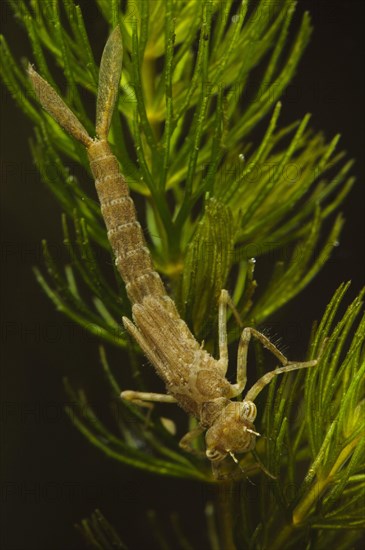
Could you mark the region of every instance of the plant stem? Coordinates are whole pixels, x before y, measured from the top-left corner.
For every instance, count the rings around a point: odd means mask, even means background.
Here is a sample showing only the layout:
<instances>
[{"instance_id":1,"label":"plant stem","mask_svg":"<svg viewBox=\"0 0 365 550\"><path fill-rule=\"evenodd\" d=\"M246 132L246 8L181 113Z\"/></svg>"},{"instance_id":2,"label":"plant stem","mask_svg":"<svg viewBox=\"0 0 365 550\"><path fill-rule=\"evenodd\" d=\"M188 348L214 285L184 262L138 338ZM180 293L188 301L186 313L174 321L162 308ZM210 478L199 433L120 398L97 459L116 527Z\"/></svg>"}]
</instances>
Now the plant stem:
<instances>
[{"instance_id":1,"label":"plant stem","mask_svg":"<svg viewBox=\"0 0 365 550\"><path fill-rule=\"evenodd\" d=\"M232 500L233 492L233 483L229 481L225 481L217 484L217 493L216 510L221 542L221 547L225 550L237 550L234 540L233 531L233 504Z\"/></svg>"},{"instance_id":2,"label":"plant stem","mask_svg":"<svg viewBox=\"0 0 365 550\"><path fill-rule=\"evenodd\" d=\"M156 72L155 59L152 57L144 57L142 68L143 78L144 96L145 100L147 113L153 133L156 139L159 139L159 124L152 114L153 114L153 102L155 94L155 90L154 85L156 76Z\"/></svg>"},{"instance_id":3,"label":"plant stem","mask_svg":"<svg viewBox=\"0 0 365 550\"><path fill-rule=\"evenodd\" d=\"M311 509L315 502L326 489L333 481L334 476L344 463L351 455L358 442L358 437L345 447L339 455L334 465L327 476L322 479L318 479L311 489L299 503L294 510L292 516L292 523L283 528L271 546L271 550L283 548L296 530L301 527L305 526L307 517Z\"/></svg>"},{"instance_id":4,"label":"plant stem","mask_svg":"<svg viewBox=\"0 0 365 550\"><path fill-rule=\"evenodd\" d=\"M293 524L294 526L302 524L306 516L315 502L333 480L334 476L344 463L350 457L358 443L358 438L356 438L341 451L334 465L327 476L323 479L319 479L308 493L302 500L295 509L293 513Z\"/></svg>"}]
</instances>

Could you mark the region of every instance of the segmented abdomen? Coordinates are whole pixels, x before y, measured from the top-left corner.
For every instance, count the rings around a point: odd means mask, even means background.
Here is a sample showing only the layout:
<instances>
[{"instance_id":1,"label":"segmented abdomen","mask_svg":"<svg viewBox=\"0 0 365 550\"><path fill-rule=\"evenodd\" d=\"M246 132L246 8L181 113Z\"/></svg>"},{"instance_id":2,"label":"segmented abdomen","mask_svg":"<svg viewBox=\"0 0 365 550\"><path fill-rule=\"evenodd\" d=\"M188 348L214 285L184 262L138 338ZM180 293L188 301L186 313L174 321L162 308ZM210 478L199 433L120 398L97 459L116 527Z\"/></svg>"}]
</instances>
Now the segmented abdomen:
<instances>
[{"instance_id":1,"label":"segmented abdomen","mask_svg":"<svg viewBox=\"0 0 365 550\"><path fill-rule=\"evenodd\" d=\"M95 141L88 149L88 155L101 207L102 214L106 225L108 238L115 256L115 261L119 272L125 283L128 296L132 303L141 303L144 297L148 295L163 297L167 294L159 274L154 270L150 254L145 241L140 224L137 220L136 213L133 201L129 195L129 191L126 181L121 173L117 159L112 153L107 141Z\"/></svg>"}]
</instances>

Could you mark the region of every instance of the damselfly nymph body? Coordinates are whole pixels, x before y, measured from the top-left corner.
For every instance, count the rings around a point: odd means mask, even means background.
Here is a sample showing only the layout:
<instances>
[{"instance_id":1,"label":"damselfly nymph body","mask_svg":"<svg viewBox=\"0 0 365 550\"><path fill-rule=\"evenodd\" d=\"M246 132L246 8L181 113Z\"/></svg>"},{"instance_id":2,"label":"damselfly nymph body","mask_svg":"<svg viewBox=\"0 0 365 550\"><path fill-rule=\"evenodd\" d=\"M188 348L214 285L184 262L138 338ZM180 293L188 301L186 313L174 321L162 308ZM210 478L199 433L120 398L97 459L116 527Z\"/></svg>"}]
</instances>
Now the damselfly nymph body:
<instances>
[{"instance_id":1,"label":"damselfly nymph body","mask_svg":"<svg viewBox=\"0 0 365 550\"><path fill-rule=\"evenodd\" d=\"M72 136L86 147L109 240L114 255L117 268L126 286L126 290L132 305L133 322L124 316L123 325L140 347L166 385L167 394L157 394L145 392L123 391L122 397L136 402L147 401L178 403L185 411L198 419L199 425L197 429L185 435L180 442L184 449L191 450L191 439L206 430L206 455L214 467L229 455L236 460L235 454L252 450L259 435L254 425L256 414L255 399L260 392L276 375L298 369L314 366L318 361L291 362L262 334L252 328L244 328L238 345L236 383L232 384L226 378L228 366L228 349L226 323L227 307L235 308L226 290L222 290L218 307L219 359L215 358L201 346L179 314L174 302L168 295L160 276L154 268L149 250L146 243L126 181L108 142L108 136L113 110L116 102L121 74L123 50L120 29L116 27L107 41L100 64L96 120L96 138L91 138L81 123L49 84L30 66L28 72L38 99L46 111ZM246 384L247 349L252 335L276 356L283 366L264 375L247 393L242 401L231 400L242 394Z\"/></svg>"}]
</instances>

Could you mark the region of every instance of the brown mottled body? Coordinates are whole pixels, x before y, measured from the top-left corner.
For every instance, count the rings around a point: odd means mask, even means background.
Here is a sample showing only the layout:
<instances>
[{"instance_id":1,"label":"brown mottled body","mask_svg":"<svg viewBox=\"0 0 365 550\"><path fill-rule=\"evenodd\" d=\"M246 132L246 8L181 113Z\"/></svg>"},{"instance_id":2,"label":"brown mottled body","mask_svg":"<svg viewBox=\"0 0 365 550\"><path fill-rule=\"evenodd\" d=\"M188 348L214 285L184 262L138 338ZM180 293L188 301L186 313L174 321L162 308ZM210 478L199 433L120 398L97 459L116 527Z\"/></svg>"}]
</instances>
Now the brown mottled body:
<instances>
[{"instance_id":1,"label":"brown mottled body","mask_svg":"<svg viewBox=\"0 0 365 550\"><path fill-rule=\"evenodd\" d=\"M126 285L127 294L132 304L133 319L139 330L145 352L166 384L169 394L173 395L187 412L200 418L199 403L229 394L230 384L226 382L225 393L222 387L222 375L214 376L216 362L206 351L201 348L184 321L180 317L174 303L167 294L160 276L154 269L150 253L145 240L126 181L119 168L119 164L106 141L95 140L87 149L90 165L94 178L102 213L107 229L108 238L115 256L115 262L119 272Z\"/></svg>"},{"instance_id":2,"label":"brown mottled body","mask_svg":"<svg viewBox=\"0 0 365 550\"><path fill-rule=\"evenodd\" d=\"M66 131L86 147L110 243L118 270L125 283L128 296L132 304L133 322L124 316L124 326L139 345L166 385L167 395L126 391L121 394L123 398L138 402L143 401L177 402L186 412L195 416L199 421L199 428L185 435L181 441L181 446L189 451L191 439L206 429L206 455L213 465L220 462L229 454L236 461L234 454L246 452L254 448L257 434L253 423L257 414L254 400L260 392L276 375L302 368L314 366L316 361L301 363L289 362L265 336L251 328L245 328L241 334L237 359L237 381L232 385L226 378L228 359L226 320L226 306L234 307L226 291L222 290L219 305L219 359L214 358L200 346L186 324L180 317L173 300L169 297L158 273L154 270L150 253L145 241L125 179L107 141L108 134L120 80L122 59L122 45L120 32L117 26L110 36L105 47L100 65L96 123L96 138L92 139L81 123L47 82L30 67L28 72L37 96L43 107ZM283 366L264 375L248 392L243 401L230 401L242 393L246 383L247 348L252 335L256 338L277 357Z\"/></svg>"},{"instance_id":3,"label":"brown mottled body","mask_svg":"<svg viewBox=\"0 0 365 550\"><path fill-rule=\"evenodd\" d=\"M116 265L121 276L125 283L128 296L132 304L141 302L146 295L161 296L166 295L166 291L158 273L154 270L149 249L146 244L141 227L137 219L134 203L129 194L129 190L125 179L120 170L117 158L112 154L109 144L104 140L95 140L87 149L90 165L95 181L96 188L101 206L101 211L106 225L108 238L115 256Z\"/></svg>"},{"instance_id":4,"label":"brown mottled body","mask_svg":"<svg viewBox=\"0 0 365 550\"><path fill-rule=\"evenodd\" d=\"M127 294L132 304L133 319L139 331L140 344L166 385L169 393L175 397L180 404L187 412L200 418L199 402L205 402L222 396L222 375L218 374L218 384L214 376L216 362L206 351L201 348L184 321L180 317L174 303L167 294L160 276L154 269L150 253L146 243L126 181L120 170L118 161L111 151L109 144L103 140L95 140L87 149L90 165L94 178L102 213L107 229L108 238L115 256L115 262L119 272L126 285ZM124 321L128 330L134 330L125 317ZM227 381L226 393L230 387ZM209 377L204 376L208 370Z\"/></svg>"}]
</instances>

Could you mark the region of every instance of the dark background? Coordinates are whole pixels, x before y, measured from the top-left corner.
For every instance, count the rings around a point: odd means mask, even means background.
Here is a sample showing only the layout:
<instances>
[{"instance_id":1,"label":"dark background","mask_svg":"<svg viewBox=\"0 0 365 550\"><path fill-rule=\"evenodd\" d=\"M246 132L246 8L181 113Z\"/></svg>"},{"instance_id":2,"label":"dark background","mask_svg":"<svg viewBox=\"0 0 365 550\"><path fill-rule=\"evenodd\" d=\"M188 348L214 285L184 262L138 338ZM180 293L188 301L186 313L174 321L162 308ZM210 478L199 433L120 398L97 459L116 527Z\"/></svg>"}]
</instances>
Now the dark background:
<instances>
[{"instance_id":1,"label":"dark background","mask_svg":"<svg viewBox=\"0 0 365 550\"><path fill-rule=\"evenodd\" d=\"M83 545L72 525L99 507L118 529L132 549L155 547L146 519L147 509L155 509L164 522L172 510L183 511L185 524L203 549L205 491L197 483L155 477L127 468L105 457L76 431L63 412L64 394L60 380L66 375L80 382L84 377L92 392L101 378L96 341L55 311L54 306L43 294L35 281L30 267L41 264L40 240L45 237L57 248L61 240L59 206L40 181L29 152L28 140L32 133L31 124L15 106L6 90L1 88L2 123L1 128L1 209L2 309L1 330L2 380L1 409L2 550L82 549ZM356 186L342 207L346 220L340 243L332 259L300 296L281 311L272 322L280 325L283 333L292 335L287 342L291 358L305 350L311 321L321 316L323 309L341 281L352 279L350 298L354 297L364 282L364 185L363 46L364 4L362 0L342 1L299 1L298 11L310 10L315 30L311 43L299 67L299 72L284 100L282 124L312 112L312 126L325 131L327 139L341 131L341 145L357 162L352 172L357 178ZM9 8L1 1L1 27L16 57L31 56L26 35L14 21ZM87 2L88 31L98 37L105 35L106 30L92 2ZM126 361L118 351L108 350L112 364L127 367Z\"/></svg>"}]
</instances>

